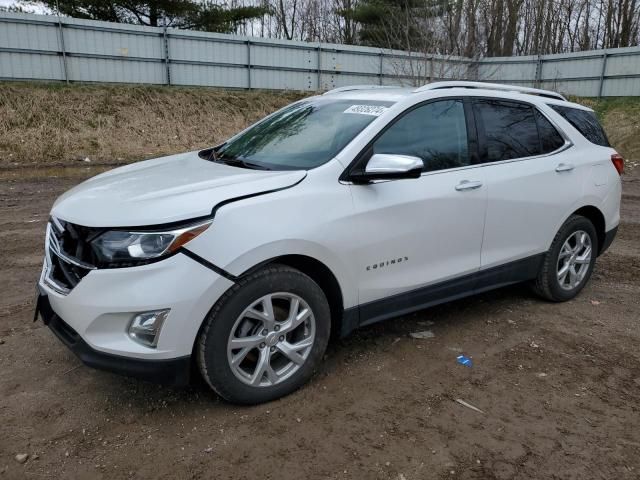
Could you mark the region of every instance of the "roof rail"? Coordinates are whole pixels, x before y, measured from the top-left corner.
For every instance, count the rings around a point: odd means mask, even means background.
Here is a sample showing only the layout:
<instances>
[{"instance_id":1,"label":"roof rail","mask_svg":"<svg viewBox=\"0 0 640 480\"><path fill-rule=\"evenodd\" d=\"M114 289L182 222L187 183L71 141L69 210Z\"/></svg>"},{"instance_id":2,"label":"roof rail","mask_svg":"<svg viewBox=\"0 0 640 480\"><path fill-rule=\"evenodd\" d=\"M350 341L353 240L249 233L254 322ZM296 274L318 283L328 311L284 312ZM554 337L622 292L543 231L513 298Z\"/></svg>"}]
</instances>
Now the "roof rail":
<instances>
[{"instance_id":1,"label":"roof rail","mask_svg":"<svg viewBox=\"0 0 640 480\"><path fill-rule=\"evenodd\" d=\"M451 88L461 88L480 89L504 91L535 95L564 101L568 100L562 95L552 91L533 88L502 84L466 81L443 81L428 84L418 88L414 92Z\"/></svg>"},{"instance_id":2,"label":"roof rail","mask_svg":"<svg viewBox=\"0 0 640 480\"><path fill-rule=\"evenodd\" d=\"M350 86L346 86L335 88L322 94L327 95L341 92L361 90L377 89L398 88L397 86L392 86L370 85L354 85Z\"/></svg>"}]
</instances>

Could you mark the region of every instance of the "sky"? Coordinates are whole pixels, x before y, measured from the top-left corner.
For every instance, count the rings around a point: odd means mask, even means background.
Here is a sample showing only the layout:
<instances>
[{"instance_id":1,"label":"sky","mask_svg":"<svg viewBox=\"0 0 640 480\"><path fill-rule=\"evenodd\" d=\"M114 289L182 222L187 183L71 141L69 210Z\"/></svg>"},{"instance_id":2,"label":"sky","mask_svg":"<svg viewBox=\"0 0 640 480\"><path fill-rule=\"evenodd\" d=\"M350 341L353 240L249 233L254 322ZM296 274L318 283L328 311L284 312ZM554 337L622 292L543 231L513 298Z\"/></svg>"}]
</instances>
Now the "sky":
<instances>
[{"instance_id":1,"label":"sky","mask_svg":"<svg viewBox=\"0 0 640 480\"><path fill-rule=\"evenodd\" d=\"M5 7L14 5L18 3L17 1L13 0L0 0L0 7ZM29 11L33 11L35 13L42 13L46 10L42 7L32 6L30 6L25 8L25 9Z\"/></svg>"}]
</instances>

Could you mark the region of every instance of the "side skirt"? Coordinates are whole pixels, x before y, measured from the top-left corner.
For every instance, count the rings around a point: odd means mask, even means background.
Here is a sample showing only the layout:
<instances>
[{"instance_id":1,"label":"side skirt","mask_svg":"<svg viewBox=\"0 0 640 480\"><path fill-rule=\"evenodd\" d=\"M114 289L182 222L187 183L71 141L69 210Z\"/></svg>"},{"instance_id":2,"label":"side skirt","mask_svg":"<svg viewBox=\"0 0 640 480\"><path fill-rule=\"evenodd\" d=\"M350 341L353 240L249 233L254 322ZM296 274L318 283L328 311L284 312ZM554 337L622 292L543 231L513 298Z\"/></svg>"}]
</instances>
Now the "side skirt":
<instances>
[{"instance_id":1,"label":"side skirt","mask_svg":"<svg viewBox=\"0 0 640 480\"><path fill-rule=\"evenodd\" d=\"M535 278L544 258L544 253L526 258L457 278L388 297L345 310L343 320L342 336L346 336L357 327L367 325L472 295L505 286L530 280Z\"/></svg>"}]
</instances>

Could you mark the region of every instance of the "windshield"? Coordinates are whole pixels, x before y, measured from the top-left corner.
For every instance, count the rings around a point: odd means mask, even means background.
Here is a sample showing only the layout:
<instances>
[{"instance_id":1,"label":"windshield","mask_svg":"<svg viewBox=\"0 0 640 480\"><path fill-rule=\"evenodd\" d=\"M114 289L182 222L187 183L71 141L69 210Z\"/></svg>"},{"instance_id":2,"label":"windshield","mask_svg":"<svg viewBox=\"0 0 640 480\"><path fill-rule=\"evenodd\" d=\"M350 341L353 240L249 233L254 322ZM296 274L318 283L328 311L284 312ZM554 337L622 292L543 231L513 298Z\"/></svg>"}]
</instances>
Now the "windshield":
<instances>
[{"instance_id":1,"label":"windshield","mask_svg":"<svg viewBox=\"0 0 640 480\"><path fill-rule=\"evenodd\" d=\"M249 168L260 168L273 170L310 169L320 166L330 160L360 132L378 116L382 114L393 102L387 102L320 98L301 101L284 108L226 143L215 152L215 160L224 163L236 164Z\"/></svg>"}]
</instances>

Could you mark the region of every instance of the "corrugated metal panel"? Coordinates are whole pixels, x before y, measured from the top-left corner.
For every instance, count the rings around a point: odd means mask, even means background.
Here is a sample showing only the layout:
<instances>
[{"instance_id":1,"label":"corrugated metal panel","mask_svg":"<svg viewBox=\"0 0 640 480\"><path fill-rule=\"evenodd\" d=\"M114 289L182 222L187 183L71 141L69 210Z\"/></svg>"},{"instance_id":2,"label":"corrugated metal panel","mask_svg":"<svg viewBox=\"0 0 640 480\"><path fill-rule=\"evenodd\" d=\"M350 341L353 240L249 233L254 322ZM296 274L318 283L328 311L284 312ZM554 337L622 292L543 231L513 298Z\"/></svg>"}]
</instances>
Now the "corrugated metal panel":
<instances>
[{"instance_id":1,"label":"corrugated metal panel","mask_svg":"<svg viewBox=\"0 0 640 480\"><path fill-rule=\"evenodd\" d=\"M69 18L2 12L0 16L0 79L17 79L66 80L58 21L62 24L69 80L87 82L166 83L168 78L165 56L168 52L171 83L179 85L199 85L227 87L308 90L327 89L354 84L419 85L433 79L475 79L535 86L539 79L543 87L581 96L614 95L640 95L640 46L608 50L606 68L603 79L603 50L541 56L487 58L476 62L458 57L424 56L414 53L344 45L310 43L168 29Z\"/></svg>"},{"instance_id":2,"label":"corrugated metal panel","mask_svg":"<svg viewBox=\"0 0 640 480\"><path fill-rule=\"evenodd\" d=\"M127 33L71 28L64 28L64 39L67 52L94 55L102 55L159 59L163 58L163 40L161 36L144 36Z\"/></svg>"},{"instance_id":3,"label":"corrugated metal panel","mask_svg":"<svg viewBox=\"0 0 640 480\"><path fill-rule=\"evenodd\" d=\"M637 74L640 70L640 54L636 55L627 55L621 56L609 55L607 59L606 70L606 76ZM637 82L640 82L640 79L636 79Z\"/></svg>"},{"instance_id":4,"label":"corrugated metal panel","mask_svg":"<svg viewBox=\"0 0 640 480\"><path fill-rule=\"evenodd\" d=\"M256 88L271 89L296 90L317 90L317 78L316 73L280 71L257 69L252 71L252 83Z\"/></svg>"},{"instance_id":5,"label":"corrugated metal panel","mask_svg":"<svg viewBox=\"0 0 640 480\"><path fill-rule=\"evenodd\" d=\"M542 79L547 80L552 80L568 78L587 77L599 77L601 71L602 59L597 57L583 59L579 58L563 60L562 61L544 62L542 66Z\"/></svg>"},{"instance_id":6,"label":"corrugated metal panel","mask_svg":"<svg viewBox=\"0 0 640 480\"><path fill-rule=\"evenodd\" d=\"M24 80L28 79L39 80L64 80L64 74L62 62L62 57L55 55L37 55L25 53L16 53L0 52L0 78L5 79L11 79Z\"/></svg>"},{"instance_id":7,"label":"corrugated metal panel","mask_svg":"<svg viewBox=\"0 0 640 480\"><path fill-rule=\"evenodd\" d=\"M225 67L202 65L178 64L171 64L171 78L172 84L177 85L210 86L214 86L240 88L248 88L248 80L247 69L243 67Z\"/></svg>"},{"instance_id":8,"label":"corrugated metal panel","mask_svg":"<svg viewBox=\"0 0 640 480\"><path fill-rule=\"evenodd\" d=\"M599 80L589 80L569 81L558 79L560 80L546 80L541 83L540 88L557 91L563 94L590 97L595 97L598 95L599 85Z\"/></svg>"},{"instance_id":9,"label":"corrugated metal panel","mask_svg":"<svg viewBox=\"0 0 640 480\"><path fill-rule=\"evenodd\" d=\"M609 79L604 83L603 92L603 96L640 96L640 80L637 78L622 78L618 79Z\"/></svg>"},{"instance_id":10,"label":"corrugated metal panel","mask_svg":"<svg viewBox=\"0 0 640 480\"><path fill-rule=\"evenodd\" d=\"M49 24L39 25L24 23L14 23L2 22L0 25L0 47L30 50L51 51L55 51L59 50L58 30L54 24Z\"/></svg>"},{"instance_id":11,"label":"corrugated metal panel","mask_svg":"<svg viewBox=\"0 0 640 480\"><path fill-rule=\"evenodd\" d=\"M251 46L252 65L271 66L300 69L317 69L317 52L309 49L298 49L286 48L286 46L265 46L260 44Z\"/></svg>"},{"instance_id":12,"label":"corrugated metal panel","mask_svg":"<svg viewBox=\"0 0 640 480\"><path fill-rule=\"evenodd\" d=\"M183 61L221 63L242 64L247 65L247 46L243 44L233 43L220 43L211 38L201 37L193 37L185 35L175 36L169 35L169 52L170 58Z\"/></svg>"},{"instance_id":13,"label":"corrugated metal panel","mask_svg":"<svg viewBox=\"0 0 640 480\"><path fill-rule=\"evenodd\" d=\"M70 80L82 82L93 82L97 81L102 82L160 84L164 83L165 79L165 73L162 63L143 62L124 60L102 59L94 58L68 57L68 69Z\"/></svg>"},{"instance_id":14,"label":"corrugated metal panel","mask_svg":"<svg viewBox=\"0 0 640 480\"><path fill-rule=\"evenodd\" d=\"M504 61L499 62L483 61L478 67L478 78L482 80L510 81L518 83L532 80L536 78L537 60L529 60L525 63L522 62Z\"/></svg>"}]
</instances>

